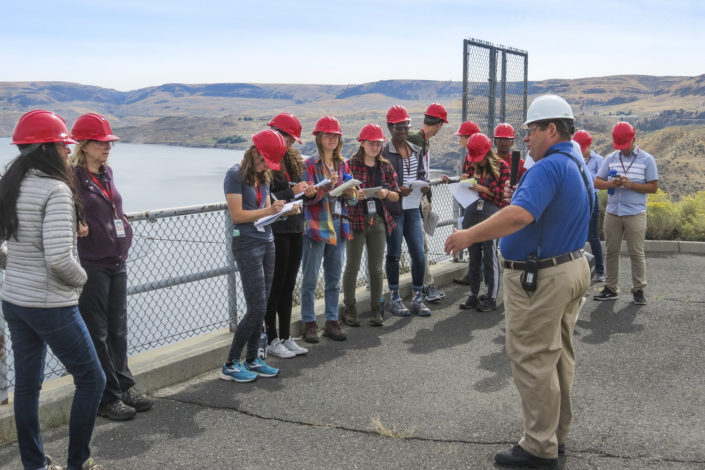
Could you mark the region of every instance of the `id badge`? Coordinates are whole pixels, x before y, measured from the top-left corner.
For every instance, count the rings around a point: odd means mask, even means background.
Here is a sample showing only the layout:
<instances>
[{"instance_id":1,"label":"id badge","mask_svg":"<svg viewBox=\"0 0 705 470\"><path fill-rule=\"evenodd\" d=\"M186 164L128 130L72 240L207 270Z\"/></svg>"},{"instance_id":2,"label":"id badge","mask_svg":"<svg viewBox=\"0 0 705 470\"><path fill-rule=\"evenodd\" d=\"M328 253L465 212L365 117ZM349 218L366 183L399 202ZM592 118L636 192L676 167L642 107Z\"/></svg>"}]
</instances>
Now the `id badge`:
<instances>
[{"instance_id":1,"label":"id badge","mask_svg":"<svg viewBox=\"0 0 705 470\"><path fill-rule=\"evenodd\" d=\"M334 204L334 208L333 213L336 215L341 215L342 213L342 206L340 201L338 200L336 200Z\"/></svg>"},{"instance_id":2,"label":"id badge","mask_svg":"<svg viewBox=\"0 0 705 470\"><path fill-rule=\"evenodd\" d=\"M483 199L479 199L476 206L476 211L482 211L484 206L484 201Z\"/></svg>"},{"instance_id":3,"label":"id badge","mask_svg":"<svg viewBox=\"0 0 705 470\"><path fill-rule=\"evenodd\" d=\"M114 224L116 232L117 237L122 238L126 236L125 228L121 219L114 219Z\"/></svg>"},{"instance_id":4,"label":"id badge","mask_svg":"<svg viewBox=\"0 0 705 470\"><path fill-rule=\"evenodd\" d=\"M367 203L367 213L370 215L376 214L376 202L373 200L368 200Z\"/></svg>"}]
</instances>

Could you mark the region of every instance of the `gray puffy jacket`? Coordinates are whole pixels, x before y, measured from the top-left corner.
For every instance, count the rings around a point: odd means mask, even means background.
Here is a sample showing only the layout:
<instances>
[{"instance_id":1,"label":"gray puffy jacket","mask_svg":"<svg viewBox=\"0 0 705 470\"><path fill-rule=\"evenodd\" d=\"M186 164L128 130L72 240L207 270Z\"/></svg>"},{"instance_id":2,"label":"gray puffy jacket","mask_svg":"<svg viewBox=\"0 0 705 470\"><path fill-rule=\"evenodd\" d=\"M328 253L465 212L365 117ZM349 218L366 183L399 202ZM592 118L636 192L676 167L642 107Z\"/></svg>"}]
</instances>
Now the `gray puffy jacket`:
<instances>
[{"instance_id":1,"label":"gray puffy jacket","mask_svg":"<svg viewBox=\"0 0 705 470\"><path fill-rule=\"evenodd\" d=\"M87 279L85 271L80 265L77 254L76 217L71 190L67 185L58 180L41 176L41 172L33 169L28 171L21 184L17 205L18 227L17 238L13 237L7 241L6 255L0 246L0 265L6 261L5 281L0 294L2 299L18 306L36 308L52 308L76 305L82 288Z\"/></svg>"}]
</instances>

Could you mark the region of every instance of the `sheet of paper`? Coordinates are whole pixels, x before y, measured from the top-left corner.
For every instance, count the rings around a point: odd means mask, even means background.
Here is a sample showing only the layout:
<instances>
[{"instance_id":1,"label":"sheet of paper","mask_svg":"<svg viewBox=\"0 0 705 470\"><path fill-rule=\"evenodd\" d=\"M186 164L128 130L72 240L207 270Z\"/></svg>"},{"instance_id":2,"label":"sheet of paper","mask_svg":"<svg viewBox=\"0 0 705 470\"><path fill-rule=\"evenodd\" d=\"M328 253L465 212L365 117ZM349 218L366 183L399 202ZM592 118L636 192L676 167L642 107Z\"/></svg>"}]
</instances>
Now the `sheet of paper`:
<instances>
[{"instance_id":1,"label":"sheet of paper","mask_svg":"<svg viewBox=\"0 0 705 470\"><path fill-rule=\"evenodd\" d=\"M330 196L335 197L341 196L345 190L349 188L354 187L360 184L362 182L351 177L351 179L343 183L332 190L329 193Z\"/></svg>"},{"instance_id":2,"label":"sheet of paper","mask_svg":"<svg viewBox=\"0 0 705 470\"><path fill-rule=\"evenodd\" d=\"M263 217L257 220L254 224L255 228L263 227L269 225L273 223L285 214L289 212L296 206L300 208L303 202L298 200L285 204L281 211L275 214Z\"/></svg>"},{"instance_id":3,"label":"sheet of paper","mask_svg":"<svg viewBox=\"0 0 705 470\"><path fill-rule=\"evenodd\" d=\"M364 192L365 196L367 199L374 198L376 193L384 187L381 186L376 186L378 187L368 188L362 188L358 189L358 192Z\"/></svg>"},{"instance_id":4,"label":"sheet of paper","mask_svg":"<svg viewBox=\"0 0 705 470\"><path fill-rule=\"evenodd\" d=\"M429 236L433 236L437 225L439 220L439 215L433 211L429 211L426 216L423 220L423 226L424 230Z\"/></svg>"},{"instance_id":5,"label":"sheet of paper","mask_svg":"<svg viewBox=\"0 0 705 470\"><path fill-rule=\"evenodd\" d=\"M314 188L318 189L318 188L328 184L330 183L330 179L327 178L314 185ZM293 197L296 199L303 197L304 193L305 192L302 192L297 194Z\"/></svg>"},{"instance_id":6,"label":"sheet of paper","mask_svg":"<svg viewBox=\"0 0 705 470\"><path fill-rule=\"evenodd\" d=\"M409 195L402 198L402 208L405 210L410 209L419 208L421 200L423 194L421 191L423 187L429 186L428 182L421 180L413 180L410 184L412 191Z\"/></svg>"},{"instance_id":7,"label":"sheet of paper","mask_svg":"<svg viewBox=\"0 0 705 470\"><path fill-rule=\"evenodd\" d=\"M478 192L472 189L466 184L461 182L449 184L449 189L454 199L458 202L461 207L465 208L467 207L479 198Z\"/></svg>"}]
</instances>

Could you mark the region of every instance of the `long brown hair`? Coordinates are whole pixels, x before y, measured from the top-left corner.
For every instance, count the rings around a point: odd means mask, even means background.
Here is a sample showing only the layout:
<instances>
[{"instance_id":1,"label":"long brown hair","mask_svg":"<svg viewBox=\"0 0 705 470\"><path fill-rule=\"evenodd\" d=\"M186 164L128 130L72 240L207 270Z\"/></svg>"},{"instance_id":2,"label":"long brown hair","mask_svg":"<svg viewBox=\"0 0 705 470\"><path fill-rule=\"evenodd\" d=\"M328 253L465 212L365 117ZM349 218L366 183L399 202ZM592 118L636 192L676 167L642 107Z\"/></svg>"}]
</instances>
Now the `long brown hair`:
<instances>
[{"instance_id":1,"label":"long brown hair","mask_svg":"<svg viewBox=\"0 0 705 470\"><path fill-rule=\"evenodd\" d=\"M336 159L338 163L343 163L344 160L341 154L341 150L343 145L342 135L339 135L337 147L333 151L333 160L335 163ZM315 137L315 141L318 151L319 157L323 158L324 153L321 141L322 137L321 136L321 132L318 132Z\"/></svg>"},{"instance_id":2,"label":"long brown hair","mask_svg":"<svg viewBox=\"0 0 705 470\"><path fill-rule=\"evenodd\" d=\"M253 144L244 154L243 159L240 165L240 168L244 178L245 183L250 186L254 186L257 181L261 184L266 184L270 182L272 178L271 170L269 168L258 174L256 170L255 157L259 155L259 153Z\"/></svg>"},{"instance_id":3,"label":"long brown hair","mask_svg":"<svg viewBox=\"0 0 705 470\"><path fill-rule=\"evenodd\" d=\"M474 166L481 171L479 172L484 175L490 174L497 180L499 180L501 172L500 171L500 163L499 158L491 148L487 153L483 159L488 161L486 166L481 168L477 165ZM487 170L489 166L489 171Z\"/></svg>"},{"instance_id":4,"label":"long brown hair","mask_svg":"<svg viewBox=\"0 0 705 470\"><path fill-rule=\"evenodd\" d=\"M285 179L285 173L287 172L292 180L298 180L302 177L305 167L303 160L299 151L288 146L287 151L282 159L283 167L278 171L272 173L275 173L283 179Z\"/></svg>"},{"instance_id":5,"label":"long brown hair","mask_svg":"<svg viewBox=\"0 0 705 470\"><path fill-rule=\"evenodd\" d=\"M355 154L350 158L352 159L356 159L362 162L364 162L365 151L363 146L361 143L358 149ZM389 164L390 162L382 156L382 147L380 147L380 151L379 152L376 156L376 160L381 163L385 163Z\"/></svg>"}]
</instances>

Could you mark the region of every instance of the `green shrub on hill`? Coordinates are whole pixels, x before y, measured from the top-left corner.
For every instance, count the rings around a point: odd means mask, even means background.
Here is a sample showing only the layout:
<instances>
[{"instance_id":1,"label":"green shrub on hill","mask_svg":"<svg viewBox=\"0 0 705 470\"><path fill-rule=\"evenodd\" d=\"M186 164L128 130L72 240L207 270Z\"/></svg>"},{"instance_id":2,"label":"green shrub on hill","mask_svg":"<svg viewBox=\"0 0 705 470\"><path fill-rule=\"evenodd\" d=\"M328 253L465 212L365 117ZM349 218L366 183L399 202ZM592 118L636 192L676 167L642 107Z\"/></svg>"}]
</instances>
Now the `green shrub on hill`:
<instances>
[{"instance_id":1,"label":"green shrub on hill","mask_svg":"<svg viewBox=\"0 0 705 470\"><path fill-rule=\"evenodd\" d=\"M681 235L684 240L697 241L705 241L705 191L701 191L694 194L686 196L680 201L680 227Z\"/></svg>"},{"instance_id":2,"label":"green shrub on hill","mask_svg":"<svg viewBox=\"0 0 705 470\"><path fill-rule=\"evenodd\" d=\"M650 194L647 199L647 221L646 238L654 240L667 240L676 239L679 233L680 211L679 204L674 204L671 200L668 194L659 189L656 194Z\"/></svg>"}]
</instances>

